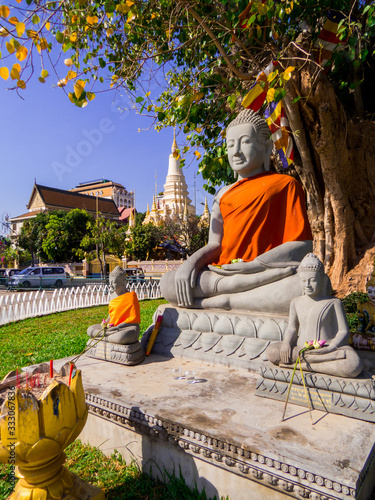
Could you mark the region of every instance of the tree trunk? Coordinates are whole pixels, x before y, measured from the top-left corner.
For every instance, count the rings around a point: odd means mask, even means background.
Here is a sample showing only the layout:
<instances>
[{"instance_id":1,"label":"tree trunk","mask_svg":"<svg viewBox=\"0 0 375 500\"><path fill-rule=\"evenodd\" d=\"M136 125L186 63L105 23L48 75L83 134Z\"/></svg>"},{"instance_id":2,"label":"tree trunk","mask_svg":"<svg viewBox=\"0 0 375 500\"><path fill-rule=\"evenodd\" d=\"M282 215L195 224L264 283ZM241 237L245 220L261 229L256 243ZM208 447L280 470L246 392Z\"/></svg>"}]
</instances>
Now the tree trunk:
<instances>
[{"instance_id":1,"label":"tree trunk","mask_svg":"<svg viewBox=\"0 0 375 500\"><path fill-rule=\"evenodd\" d=\"M341 285L346 275L358 262L363 249L372 239L375 231L375 124L370 121L350 120L336 95L333 87L325 76L314 77L314 68L306 64L303 68L294 72L285 101L285 106L301 161L300 166L296 160L296 170L306 191L309 217L314 237L314 250L325 264L326 270L330 276L334 289ZM299 95L303 97L293 105L292 100Z\"/></svg>"}]
</instances>

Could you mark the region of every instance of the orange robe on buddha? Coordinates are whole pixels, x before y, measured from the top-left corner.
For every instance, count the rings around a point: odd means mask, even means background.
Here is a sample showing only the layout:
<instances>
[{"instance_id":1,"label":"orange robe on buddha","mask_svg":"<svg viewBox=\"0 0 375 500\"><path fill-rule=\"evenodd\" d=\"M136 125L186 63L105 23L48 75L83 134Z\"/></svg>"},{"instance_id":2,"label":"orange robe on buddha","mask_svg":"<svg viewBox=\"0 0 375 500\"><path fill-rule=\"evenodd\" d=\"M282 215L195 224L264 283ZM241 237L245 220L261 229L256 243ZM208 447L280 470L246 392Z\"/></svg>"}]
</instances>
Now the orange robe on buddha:
<instances>
[{"instance_id":1,"label":"orange robe on buddha","mask_svg":"<svg viewBox=\"0 0 375 500\"><path fill-rule=\"evenodd\" d=\"M139 302L137 296L135 292L128 292L117 297L111 300L109 304L109 314L110 318L109 323L116 326L122 323L140 323L140 309Z\"/></svg>"},{"instance_id":2,"label":"orange robe on buddha","mask_svg":"<svg viewBox=\"0 0 375 500\"><path fill-rule=\"evenodd\" d=\"M220 210L224 221L222 245L220 259L214 264L219 265L230 264L232 259L241 259L246 262L251 261L261 254L286 242L312 240L312 235L308 221L303 190L298 181L287 175L268 172L241 180L224 193L220 200Z\"/></svg>"}]
</instances>

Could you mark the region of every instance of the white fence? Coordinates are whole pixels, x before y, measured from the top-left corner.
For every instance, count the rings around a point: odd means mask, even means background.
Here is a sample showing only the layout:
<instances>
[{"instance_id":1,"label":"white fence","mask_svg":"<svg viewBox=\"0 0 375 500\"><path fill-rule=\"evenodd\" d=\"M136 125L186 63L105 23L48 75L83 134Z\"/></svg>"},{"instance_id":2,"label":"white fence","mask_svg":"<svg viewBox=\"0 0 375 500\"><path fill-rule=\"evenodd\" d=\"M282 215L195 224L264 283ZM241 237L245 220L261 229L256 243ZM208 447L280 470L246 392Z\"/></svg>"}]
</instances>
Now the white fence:
<instances>
[{"instance_id":1,"label":"white fence","mask_svg":"<svg viewBox=\"0 0 375 500\"><path fill-rule=\"evenodd\" d=\"M27 318L51 314L52 313L75 309L109 304L109 289L107 285L89 285L89 286L60 289L55 289L52 294L44 291L14 293L7 295L0 296L0 325ZM128 291L136 291L139 300L161 298L160 288L159 283L149 283L145 283L128 285Z\"/></svg>"}]
</instances>

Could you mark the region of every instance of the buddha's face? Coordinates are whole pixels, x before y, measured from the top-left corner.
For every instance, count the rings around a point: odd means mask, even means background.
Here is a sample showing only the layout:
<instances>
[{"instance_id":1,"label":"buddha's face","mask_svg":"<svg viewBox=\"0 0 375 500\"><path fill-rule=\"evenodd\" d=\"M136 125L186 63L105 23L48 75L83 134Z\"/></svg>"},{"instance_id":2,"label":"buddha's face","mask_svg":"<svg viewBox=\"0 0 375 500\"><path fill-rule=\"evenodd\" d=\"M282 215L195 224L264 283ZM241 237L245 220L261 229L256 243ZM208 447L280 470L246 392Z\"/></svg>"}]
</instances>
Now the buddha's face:
<instances>
[{"instance_id":1,"label":"buddha's face","mask_svg":"<svg viewBox=\"0 0 375 500\"><path fill-rule=\"evenodd\" d=\"M121 276L123 275L118 275L112 278L110 274L109 281L110 294L116 293L118 295L125 293L126 289L126 282L125 277Z\"/></svg>"},{"instance_id":2,"label":"buddha's face","mask_svg":"<svg viewBox=\"0 0 375 500\"><path fill-rule=\"evenodd\" d=\"M369 300L372 305L375 305L375 286L369 286L367 290L367 295L368 293Z\"/></svg>"},{"instance_id":3,"label":"buddha's face","mask_svg":"<svg viewBox=\"0 0 375 500\"><path fill-rule=\"evenodd\" d=\"M323 277L320 272L314 271L299 271L299 278L303 295L307 295L314 298L320 295L324 285Z\"/></svg>"},{"instance_id":4,"label":"buddha's face","mask_svg":"<svg viewBox=\"0 0 375 500\"><path fill-rule=\"evenodd\" d=\"M239 179L249 177L264 172L264 166L266 155L266 148L265 141L259 140L257 133L252 124L244 123L230 128L227 132L227 139L228 159L232 169L237 173Z\"/></svg>"}]
</instances>

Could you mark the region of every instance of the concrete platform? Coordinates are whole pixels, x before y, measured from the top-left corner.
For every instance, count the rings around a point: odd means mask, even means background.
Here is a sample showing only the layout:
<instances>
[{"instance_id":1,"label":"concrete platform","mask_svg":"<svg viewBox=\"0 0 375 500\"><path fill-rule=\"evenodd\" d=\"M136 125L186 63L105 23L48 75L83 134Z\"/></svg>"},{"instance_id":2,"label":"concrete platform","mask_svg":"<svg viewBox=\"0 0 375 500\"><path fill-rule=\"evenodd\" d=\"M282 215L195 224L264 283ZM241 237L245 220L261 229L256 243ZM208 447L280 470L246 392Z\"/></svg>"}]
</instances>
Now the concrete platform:
<instances>
[{"instance_id":1,"label":"concrete platform","mask_svg":"<svg viewBox=\"0 0 375 500\"><path fill-rule=\"evenodd\" d=\"M284 404L279 401L256 397L255 388L258 375L253 372L212 365L203 362L152 355L142 364L130 367L86 357L79 358L78 366L83 372L83 379L89 411L88 421L80 437L83 441L99 447L108 455L116 448L128 460L135 459L144 470L162 477L164 469L178 473L180 469L187 483L205 490L208 497L229 496L229 500L251 500L297 498L307 498L312 500L355 499L369 499L375 482L374 465L375 424L316 410L312 411L314 426L306 409L293 405L288 406L286 420L281 423ZM183 371L194 370L199 383L189 384L184 380L174 380L171 370L178 367Z\"/></svg>"}]
</instances>

